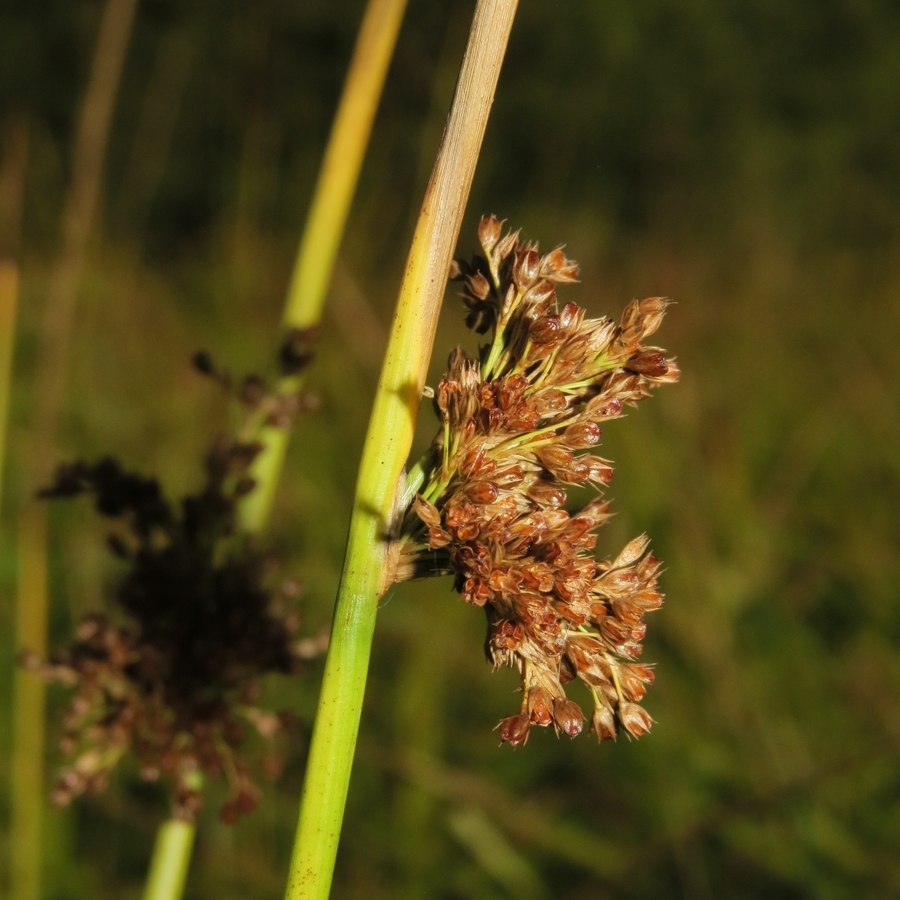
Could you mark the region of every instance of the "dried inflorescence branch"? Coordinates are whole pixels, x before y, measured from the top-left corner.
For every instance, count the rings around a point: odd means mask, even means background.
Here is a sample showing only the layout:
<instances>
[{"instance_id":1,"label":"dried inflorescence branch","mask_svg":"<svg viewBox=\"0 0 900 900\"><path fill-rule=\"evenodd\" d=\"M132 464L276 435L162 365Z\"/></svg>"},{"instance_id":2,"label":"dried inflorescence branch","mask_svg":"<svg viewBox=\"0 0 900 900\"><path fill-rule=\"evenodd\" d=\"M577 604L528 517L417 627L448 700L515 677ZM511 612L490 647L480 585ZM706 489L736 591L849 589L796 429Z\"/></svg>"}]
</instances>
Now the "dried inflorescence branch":
<instances>
[{"instance_id":1,"label":"dried inflorescence branch","mask_svg":"<svg viewBox=\"0 0 900 900\"><path fill-rule=\"evenodd\" d=\"M678 380L676 362L644 341L657 330L670 301L660 297L630 302L618 324L607 318L590 319L574 302L559 307L556 288L577 280L578 266L559 248L541 256L536 245L521 242L518 232L502 234L502 223L490 216L481 220L479 234L483 255L454 263L450 278L463 282L468 326L492 337L475 361L459 348L450 355L449 370L435 390L435 404L442 425L424 467L420 466L420 491L403 523L397 579L452 571L458 591L467 602L485 608L488 621L486 652L493 664L517 666L524 680L521 712L500 722L500 736L514 747L525 743L531 725L551 726L573 737L581 731L585 716L562 686L577 676L595 699L591 726L600 740L615 738L620 728L636 738L648 732L652 720L639 704L654 674L649 666L637 663L645 630L643 614L659 607L663 599L655 584L660 562L647 552L648 538L637 537L613 560L598 563L593 556L597 528L609 518L608 503L599 496L575 512L566 511L569 485L587 485L601 491L613 476L612 463L589 452L601 441L601 425L622 415L624 406L645 398L656 385Z\"/></svg>"},{"instance_id":2,"label":"dried inflorescence branch","mask_svg":"<svg viewBox=\"0 0 900 900\"><path fill-rule=\"evenodd\" d=\"M116 590L113 616L91 615L78 626L73 644L45 664L31 655L24 663L76 689L64 717L61 749L70 762L62 772L53 798L62 805L86 790L102 790L119 759L130 751L138 760L143 778L154 780L162 776L172 781L175 815L192 820L201 803L195 773L223 776L230 792L220 813L229 822L256 806L258 793L252 769L275 775L280 761L274 751L255 761L247 748L248 727L266 738L278 738L292 722L292 716L259 708L260 678L269 672L299 673L305 659L325 648L295 638L299 620L287 601L298 592L291 582L275 593L267 587L273 566L254 541L236 530L238 501L254 487L247 470L262 446L236 438L218 438L206 460L206 483L198 494L186 497L177 510L164 498L157 480L127 472L113 458L62 466L43 497L69 497L90 492L101 515L122 519L125 526L110 537L111 551L128 562L128 571ZM246 379L239 390L251 416L273 403L257 379ZM206 356L194 360L199 370L216 374Z\"/></svg>"}]
</instances>

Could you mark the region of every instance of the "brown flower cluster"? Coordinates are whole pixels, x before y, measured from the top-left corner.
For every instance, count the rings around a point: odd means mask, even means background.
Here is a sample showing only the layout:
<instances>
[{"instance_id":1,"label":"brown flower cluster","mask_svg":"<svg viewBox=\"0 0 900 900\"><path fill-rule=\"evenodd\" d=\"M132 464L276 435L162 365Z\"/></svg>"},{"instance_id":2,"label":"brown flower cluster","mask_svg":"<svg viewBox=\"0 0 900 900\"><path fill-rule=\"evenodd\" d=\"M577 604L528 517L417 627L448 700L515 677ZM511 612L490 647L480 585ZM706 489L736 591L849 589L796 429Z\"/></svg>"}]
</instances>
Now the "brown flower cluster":
<instances>
[{"instance_id":1,"label":"brown flower cluster","mask_svg":"<svg viewBox=\"0 0 900 900\"><path fill-rule=\"evenodd\" d=\"M486 652L493 664L517 666L524 682L521 712L500 721L500 737L516 748L526 741L531 725L549 726L575 737L586 719L579 705L567 697L563 685L578 677L594 696L592 727L599 740L615 738L620 728L636 738L648 732L652 720L639 703L653 677L653 669L637 662L645 632L644 614L659 607L663 599L655 584L660 562L647 552L647 537L636 538L614 559L599 563L593 556L597 528L609 518L608 503L598 496L576 511L566 511L568 486L581 485L601 490L612 478L612 463L590 452L600 442L602 425L622 415L623 408L648 396L653 386L678 380L678 366L660 349L643 343L659 327L669 301L657 297L629 303L618 324L607 318L590 318L574 303L559 306L556 288L576 280L578 268L559 248L541 256L536 245L522 243L517 232L503 235L501 222L489 216L478 227L483 255L455 263L450 277L464 282L469 327L492 336L476 361L457 348L434 396L441 424L428 464L419 468L419 493L405 522L399 577L452 571L463 599L486 610L488 622Z\"/></svg>"},{"instance_id":2,"label":"brown flower cluster","mask_svg":"<svg viewBox=\"0 0 900 900\"><path fill-rule=\"evenodd\" d=\"M219 814L228 822L253 809L259 797L253 770L276 775L280 760L273 747L254 759L249 738L255 732L266 738L278 738L292 722L291 714L270 712L259 708L260 678L269 672L297 673L305 658L322 651L321 642L296 640L297 618L286 603L298 590L286 583L275 596L267 586L273 566L251 539L237 532L235 515L240 498L254 487L247 468L261 449L259 445L221 437L207 457L205 487L174 508L164 497L156 480L124 471L115 459L62 466L44 497L67 497L90 492L101 515L123 519L123 526L110 539L111 550L129 565L115 592L115 610L110 617L92 614L78 626L73 644L45 664L33 657L24 662L76 690L63 719L62 753L69 759L55 790L54 800L63 805L85 790L102 790L119 759L128 752L137 757L144 779L166 778L172 783L175 814L191 820L199 807L198 774L225 778L230 793ZM240 388L252 415L265 406L268 395L250 390L257 383L249 378ZM196 367L213 374L209 360L197 358Z\"/></svg>"}]
</instances>

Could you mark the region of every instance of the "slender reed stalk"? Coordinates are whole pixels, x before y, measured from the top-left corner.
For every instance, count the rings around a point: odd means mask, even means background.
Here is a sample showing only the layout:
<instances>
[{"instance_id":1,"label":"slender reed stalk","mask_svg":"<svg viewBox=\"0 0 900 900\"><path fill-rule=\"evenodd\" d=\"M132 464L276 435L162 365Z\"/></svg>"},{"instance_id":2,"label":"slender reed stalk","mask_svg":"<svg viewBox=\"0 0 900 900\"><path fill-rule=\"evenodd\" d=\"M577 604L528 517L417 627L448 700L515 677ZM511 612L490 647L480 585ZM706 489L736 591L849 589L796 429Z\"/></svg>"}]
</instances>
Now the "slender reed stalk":
<instances>
[{"instance_id":1,"label":"slender reed stalk","mask_svg":"<svg viewBox=\"0 0 900 900\"><path fill-rule=\"evenodd\" d=\"M10 389L12 374L13 351L19 280L19 266L16 260L0 258L0 499L2 499L5 464L5 455Z\"/></svg>"},{"instance_id":2,"label":"slender reed stalk","mask_svg":"<svg viewBox=\"0 0 900 900\"><path fill-rule=\"evenodd\" d=\"M12 824L10 839L10 895L18 900L39 900L41 893L42 833L44 802L43 760L45 741L45 693L43 680L36 672L16 670L13 688L14 740L10 771ZM47 518L45 510L36 504L25 504L19 519L16 643L19 648L27 648L42 657L46 656L47 610Z\"/></svg>"},{"instance_id":3,"label":"slender reed stalk","mask_svg":"<svg viewBox=\"0 0 900 900\"><path fill-rule=\"evenodd\" d=\"M172 818L163 823L158 831L154 851L153 858L144 893L144 900L168 900L182 895L188 871L195 834L195 828L193 824L183 820Z\"/></svg>"},{"instance_id":4,"label":"slender reed stalk","mask_svg":"<svg viewBox=\"0 0 900 900\"><path fill-rule=\"evenodd\" d=\"M393 524L396 498L401 491L402 470L410 449L418 407L423 389L446 279L517 5L516 0L479 0L476 10L451 112L414 234L364 448L345 564L338 595L331 639L310 752L286 897L290 900L323 900L329 894L358 731L378 599L391 579L388 536Z\"/></svg>"},{"instance_id":5,"label":"slender reed stalk","mask_svg":"<svg viewBox=\"0 0 900 900\"><path fill-rule=\"evenodd\" d=\"M315 327L319 322L364 155L407 0L370 0L361 27L304 229L286 299L282 324L285 331ZM259 532L267 522L289 441L289 431L284 428L265 426L258 437L263 447L250 472L257 487L245 500L240 510L242 529L252 533ZM280 394L294 394L302 387L300 375L282 379L278 389Z\"/></svg>"},{"instance_id":6,"label":"slender reed stalk","mask_svg":"<svg viewBox=\"0 0 900 900\"><path fill-rule=\"evenodd\" d=\"M78 118L71 180L62 216L62 248L52 276L42 329L41 360L34 388L35 412L27 483L30 488L48 475L53 460L56 431L66 380L66 364L78 289L98 200L113 111L138 0L107 0L103 12L84 101ZM44 687L35 674L17 669L14 678L12 769L14 773L11 813L11 840L15 862L12 872L11 894L19 900L38 900L40 893L41 835L40 811L43 807ZM47 514L44 506L26 502L22 513L16 622L17 648L45 653L47 612L46 567Z\"/></svg>"},{"instance_id":7,"label":"slender reed stalk","mask_svg":"<svg viewBox=\"0 0 900 900\"><path fill-rule=\"evenodd\" d=\"M152 860L145 887L143 900L171 900L182 896L187 877L196 830L194 824L184 819L172 817L161 825L157 833ZM198 773L194 778L191 786L198 790L202 788L202 778Z\"/></svg>"},{"instance_id":8,"label":"slender reed stalk","mask_svg":"<svg viewBox=\"0 0 900 900\"><path fill-rule=\"evenodd\" d=\"M12 119L5 124L2 163L0 167L0 503L2 503L5 466L5 455L13 361L13 352L19 285L19 253L21 241L21 224L28 150L28 126L24 119Z\"/></svg>"},{"instance_id":9,"label":"slender reed stalk","mask_svg":"<svg viewBox=\"0 0 900 900\"><path fill-rule=\"evenodd\" d=\"M370 0L363 20L311 204L287 294L282 323L284 330L314 327L319 321L344 228L407 0ZM290 436L287 428L263 425L257 438L263 446L249 473L257 485L238 507L240 531L258 534L267 524ZM176 900L181 896L189 865L195 825L175 818L164 822L157 837L144 900ZM284 396L301 390L301 375L282 378L277 391Z\"/></svg>"}]
</instances>

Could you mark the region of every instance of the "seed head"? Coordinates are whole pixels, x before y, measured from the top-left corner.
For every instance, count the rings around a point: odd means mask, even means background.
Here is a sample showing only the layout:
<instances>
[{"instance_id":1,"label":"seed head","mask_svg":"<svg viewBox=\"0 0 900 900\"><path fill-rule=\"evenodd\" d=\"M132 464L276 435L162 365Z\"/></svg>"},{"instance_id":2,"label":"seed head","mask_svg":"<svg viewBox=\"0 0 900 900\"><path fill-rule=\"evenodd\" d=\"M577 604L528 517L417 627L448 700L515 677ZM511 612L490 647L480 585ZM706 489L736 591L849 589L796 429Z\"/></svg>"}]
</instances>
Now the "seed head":
<instances>
[{"instance_id":1,"label":"seed head","mask_svg":"<svg viewBox=\"0 0 900 900\"><path fill-rule=\"evenodd\" d=\"M618 324L607 318L592 319L574 302L559 306L555 288L576 280L578 267L558 248L542 256L536 245L521 243L517 231L504 234L497 218L487 216L478 227L482 254L454 264L453 276L463 281L469 326L491 338L475 360L459 347L451 354L448 372L436 388L436 410L442 426L431 450L432 466L404 524L398 572L418 574L453 572L457 590L468 603L486 609L488 627L485 651L493 665L514 665L522 675L522 710L499 723L500 739L516 748L525 743L531 725L549 726L574 738L581 731L586 717L562 686L577 677L591 690L595 706L590 725L599 740L614 739L621 728L635 738L649 731L651 719L638 704L653 679L653 669L636 663L645 633L644 614L661 606L662 596L655 585L660 563L648 551L647 537L636 538L613 560L598 562L593 555L597 530L609 517L608 502L599 495L572 513L566 509L569 485L586 485L599 492L612 480L613 464L591 452L601 441L603 424L621 416L625 406L645 398L656 385L677 380L678 366L660 349L643 343L658 328L670 301L659 297L629 303Z\"/></svg>"},{"instance_id":2,"label":"seed head","mask_svg":"<svg viewBox=\"0 0 900 900\"><path fill-rule=\"evenodd\" d=\"M73 643L44 663L31 654L21 663L75 689L62 723L61 751L67 759L52 798L63 805L85 791L102 791L120 757L133 753L146 780L166 779L171 785L175 815L190 820L196 815L202 797L193 785L195 772L224 777L230 790L220 815L229 822L252 809L259 795L253 769L272 769L270 756L255 760L249 733L282 743L289 719L258 708L260 678L269 672L298 673L311 646L294 638L299 619L287 606L296 590L291 583L283 592L270 590L272 563L249 538L235 533L236 506L252 485L247 468L262 448L256 443L217 438L206 459L206 484L173 508L155 479L128 472L111 456L94 463L78 462L61 467L43 497L69 497L89 492L101 515L124 519L127 527L111 541L111 550L129 566L115 591L112 614L90 614L77 628ZM247 379L243 387L244 400L259 404L257 380Z\"/></svg>"}]
</instances>

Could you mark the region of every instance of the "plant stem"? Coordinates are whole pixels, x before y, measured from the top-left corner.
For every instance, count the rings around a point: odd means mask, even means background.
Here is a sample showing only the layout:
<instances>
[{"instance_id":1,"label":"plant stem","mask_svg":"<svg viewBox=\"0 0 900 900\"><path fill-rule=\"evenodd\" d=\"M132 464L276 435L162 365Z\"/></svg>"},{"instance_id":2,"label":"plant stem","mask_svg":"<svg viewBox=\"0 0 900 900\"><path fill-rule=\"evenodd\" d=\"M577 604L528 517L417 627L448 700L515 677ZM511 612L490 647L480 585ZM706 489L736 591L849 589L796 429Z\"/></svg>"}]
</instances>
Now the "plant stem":
<instances>
[{"instance_id":1,"label":"plant stem","mask_svg":"<svg viewBox=\"0 0 900 900\"><path fill-rule=\"evenodd\" d=\"M44 801L45 692L43 681L38 673L17 668L14 675L13 702L14 745L10 767L11 796L10 885L11 896L21 900L39 900L41 895L42 829ZM17 550L16 646L33 652L42 658L46 656L47 610L47 512L45 506L32 503L24 506L20 515Z\"/></svg>"},{"instance_id":2,"label":"plant stem","mask_svg":"<svg viewBox=\"0 0 900 900\"><path fill-rule=\"evenodd\" d=\"M311 328L319 322L370 133L406 5L407 0L370 0L361 27L304 229L285 303L282 323L284 330ZM242 530L253 533L261 531L268 519L289 442L289 431L284 428L264 426L258 435L263 447L249 473L257 483L254 491L242 502L240 512ZM283 395L297 393L302 387L302 377L282 378L277 391Z\"/></svg>"},{"instance_id":3,"label":"plant stem","mask_svg":"<svg viewBox=\"0 0 900 900\"><path fill-rule=\"evenodd\" d=\"M29 135L28 125L24 118L11 118L4 123L5 137L2 148L3 154L0 166L0 510L2 505L11 382L12 378L16 312L18 304L19 274L19 256L21 241L21 225L26 175Z\"/></svg>"},{"instance_id":4,"label":"plant stem","mask_svg":"<svg viewBox=\"0 0 900 900\"><path fill-rule=\"evenodd\" d=\"M144 900L178 900L182 895L188 871L195 832L195 824L176 818L171 818L160 827L157 835L152 862L144 893Z\"/></svg>"},{"instance_id":5,"label":"plant stem","mask_svg":"<svg viewBox=\"0 0 900 900\"><path fill-rule=\"evenodd\" d=\"M48 476L54 462L56 432L66 384L66 366L79 284L100 192L104 161L121 74L138 0L108 0L104 6L84 100L78 118L72 165L72 173L62 215L62 248L54 268L43 318L39 363L33 393L35 413L25 479L29 491ZM10 894L20 900L36 900L40 897L41 823L43 806L44 710L44 685L34 673L17 669L14 675L14 699L11 760L13 779L10 828L13 863ZM46 580L48 527L46 507L29 497L21 513L16 621L17 647L45 655L48 599Z\"/></svg>"},{"instance_id":6,"label":"plant stem","mask_svg":"<svg viewBox=\"0 0 900 900\"><path fill-rule=\"evenodd\" d=\"M312 327L318 323L380 97L407 0L370 0L364 17L307 218L285 304L282 324L284 329ZM288 445L289 430L263 424L254 436L263 446L250 471L257 487L238 506L240 532L254 534L261 532L268 520ZM188 870L195 826L173 817L159 827L144 900L179 900ZM283 377L276 388L280 395L296 394L302 387L301 376Z\"/></svg>"},{"instance_id":7,"label":"plant stem","mask_svg":"<svg viewBox=\"0 0 900 900\"><path fill-rule=\"evenodd\" d=\"M447 275L518 0L479 0L472 26L451 112L414 234L363 452L347 551L310 752L286 897L290 900L324 900L329 894L361 713L378 599L392 580L387 537L400 510L394 508L403 487L402 472L410 447Z\"/></svg>"}]
</instances>

